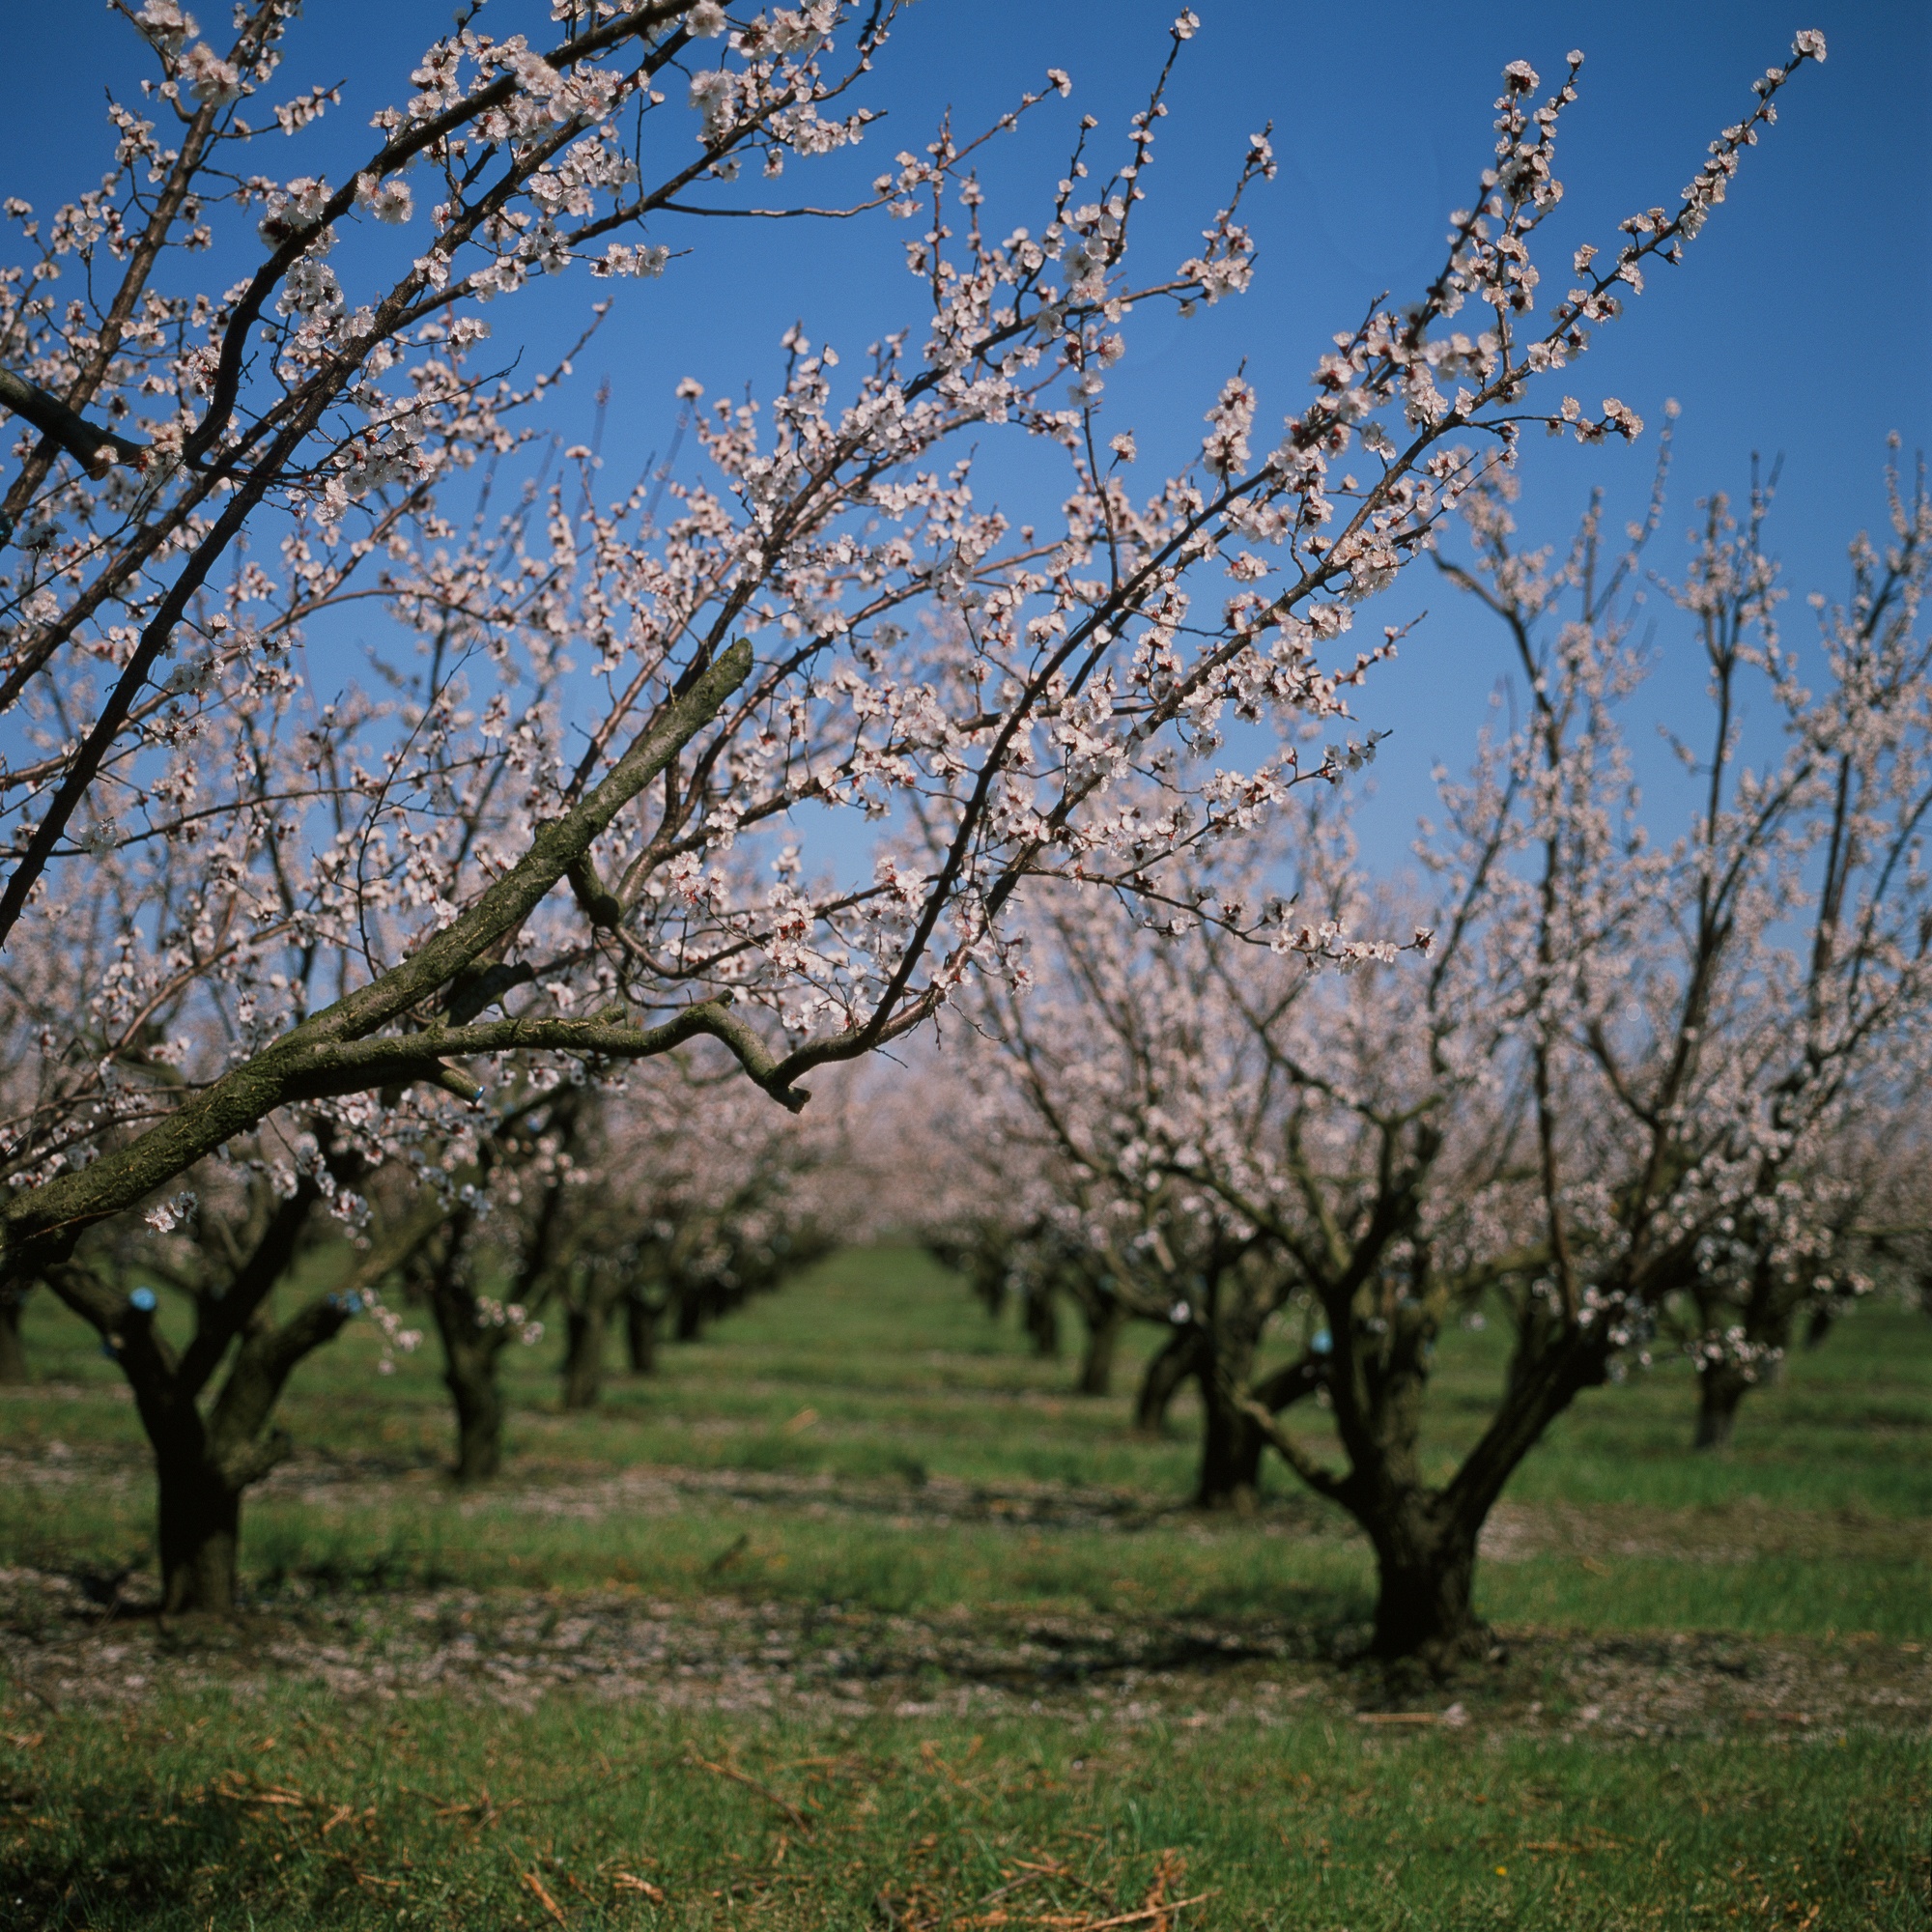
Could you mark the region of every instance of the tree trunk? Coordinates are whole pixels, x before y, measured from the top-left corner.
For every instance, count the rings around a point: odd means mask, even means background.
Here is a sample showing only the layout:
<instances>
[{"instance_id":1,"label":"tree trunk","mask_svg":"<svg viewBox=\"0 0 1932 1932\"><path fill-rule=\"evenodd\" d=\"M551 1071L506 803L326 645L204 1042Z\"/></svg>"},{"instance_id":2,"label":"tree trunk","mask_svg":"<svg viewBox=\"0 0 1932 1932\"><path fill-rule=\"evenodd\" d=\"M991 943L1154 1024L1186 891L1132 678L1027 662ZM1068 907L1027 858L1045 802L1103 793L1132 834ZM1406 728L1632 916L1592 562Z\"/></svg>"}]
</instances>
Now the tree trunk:
<instances>
[{"instance_id":1,"label":"tree trunk","mask_svg":"<svg viewBox=\"0 0 1932 1932\"><path fill-rule=\"evenodd\" d=\"M1472 1587L1479 1527L1448 1520L1421 1496L1403 1498L1376 1515L1376 1520L1361 1518L1377 1551L1378 1576L1374 1639L1376 1654L1385 1659L1416 1658L1436 1675L1447 1675L1457 1663L1486 1653L1489 1634L1474 1614Z\"/></svg>"},{"instance_id":2,"label":"tree trunk","mask_svg":"<svg viewBox=\"0 0 1932 1932\"><path fill-rule=\"evenodd\" d=\"M241 1493L192 1447L184 1445L157 1452L158 1535L163 1615L196 1612L229 1615L236 1609Z\"/></svg>"},{"instance_id":3,"label":"tree trunk","mask_svg":"<svg viewBox=\"0 0 1932 1932\"><path fill-rule=\"evenodd\" d=\"M14 1289L0 1289L0 1385L20 1385L30 1380L19 1333L24 1295Z\"/></svg>"},{"instance_id":4,"label":"tree trunk","mask_svg":"<svg viewBox=\"0 0 1932 1932\"><path fill-rule=\"evenodd\" d=\"M1054 1295L1050 1293L1029 1293L1024 1300L1022 1314L1025 1328L1033 1343L1035 1355L1039 1359L1058 1360L1060 1353L1060 1333L1058 1314Z\"/></svg>"},{"instance_id":5,"label":"tree trunk","mask_svg":"<svg viewBox=\"0 0 1932 1932\"><path fill-rule=\"evenodd\" d=\"M479 1325L476 1300L453 1272L438 1272L424 1286L442 1350L445 1384L456 1411L457 1444L454 1476L459 1485L486 1481L499 1473L502 1458L503 1403L497 1380L497 1358L508 1338L503 1330Z\"/></svg>"},{"instance_id":6,"label":"tree trunk","mask_svg":"<svg viewBox=\"0 0 1932 1932\"><path fill-rule=\"evenodd\" d=\"M445 1384L453 1399L457 1416L458 1441L455 1480L465 1485L490 1480L499 1473L501 1463L503 1408L496 1373L496 1350L481 1348L445 1349Z\"/></svg>"},{"instance_id":7,"label":"tree trunk","mask_svg":"<svg viewBox=\"0 0 1932 1932\"><path fill-rule=\"evenodd\" d=\"M678 1297L676 1307L675 1339L680 1342L692 1342L699 1337L706 1312L702 1296L696 1293L686 1293Z\"/></svg>"},{"instance_id":8,"label":"tree trunk","mask_svg":"<svg viewBox=\"0 0 1932 1932\"><path fill-rule=\"evenodd\" d=\"M1236 1392L1247 1388L1258 1340L1243 1322L1222 1322L1217 1333L1205 1333L1195 1358L1196 1377L1204 1407L1204 1435L1195 1507L1249 1517L1257 1507L1264 1436L1237 1401Z\"/></svg>"},{"instance_id":9,"label":"tree trunk","mask_svg":"<svg viewBox=\"0 0 1932 1932\"><path fill-rule=\"evenodd\" d=\"M1173 1330L1167 1343L1148 1363L1137 1398L1134 1426L1138 1434L1157 1435L1164 1434L1168 1409L1180 1387L1196 1370L1196 1354L1202 1340L1198 1329L1187 1327Z\"/></svg>"},{"instance_id":10,"label":"tree trunk","mask_svg":"<svg viewBox=\"0 0 1932 1932\"><path fill-rule=\"evenodd\" d=\"M1732 1436L1737 1409L1750 1383L1738 1365L1722 1361L1705 1365L1699 1372L1700 1404L1693 1445L1699 1450L1727 1448Z\"/></svg>"},{"instance_id":11,"label":"tree trunk","mask_svg":"<svg viewBox=\"0 0 1932 1932\"><path fill-rule=\"evenodd\" d=\"M1260 1466L1264 1441L1255 1424L1235 1405L1219 1378L1204 1373L1199 1378L1205 1415L1203 1444L1195 1502L1196 1508L1246 1517L1253 1514L1258 1504Z\"/></svg>"},{"instance_id":12,"label":"tree trunk","mask_svg":"<svg viewBox=\"0 0 1932 1932\"><path fill-rule=\"evenodd\" d=\"M1102 1307L1087 1313L1088 1335L1076 1389L1083 1396L1104 1397L1109 1394L1118 1339L1125 1323L1125 1313L1118 1301L1111 1300Z\"/></svg>"},{"instance_id":13,"label":"tree trunk","mask_svg":"<svg viewBox=\"0 0 1932 1932\"><path fill-rule=\"evenodd\" d=\"M654 1374L658 1313L639 1296L631 1295L625 1301L625 1337L630 1372L639 1376Z\"/></svg>"},{"instance_id":14,"label":"tree trunk","mask_svg":"<svg viewBox=\"0 0 1932 1932\"><path fill-rule=\"evenodd\" d=\"M562 1406L566 1411L584 1411L596 1406L599 1399L610 1307L601 1299L587 1294L582 1306L567 1310Z\"/></svg>"}]
</instances>

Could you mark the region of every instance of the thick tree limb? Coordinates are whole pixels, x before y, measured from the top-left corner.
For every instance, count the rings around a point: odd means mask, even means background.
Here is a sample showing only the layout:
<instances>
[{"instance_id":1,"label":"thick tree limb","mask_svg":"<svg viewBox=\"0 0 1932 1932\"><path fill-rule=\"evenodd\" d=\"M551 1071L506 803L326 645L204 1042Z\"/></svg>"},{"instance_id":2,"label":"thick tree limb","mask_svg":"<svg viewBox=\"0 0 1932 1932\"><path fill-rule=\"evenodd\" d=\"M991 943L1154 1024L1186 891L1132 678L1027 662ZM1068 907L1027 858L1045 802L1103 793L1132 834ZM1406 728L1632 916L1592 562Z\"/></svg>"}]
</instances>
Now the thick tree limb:
<instances>
[{"instance_id":1,"label":"thick tree limb","mask_svg":"<svg viewBox=\"0 0 1932 1932\"><path fill-rule=\"evenodd\" d=\"M376 980L309 1018L133 1141L88 1166L15 1195L0 1208L0 1280L65 1258L83 1226L125 1210L288 1101L375 1088L396 1078L439 1077L442 1056L541 1045L628 1058L657 1053L702 1032L728 1044L753 1078L788 1106L802 1106L805 1095L782 1079L753 1029L720 1002L703 1002L657 1029L621 1028L611 1021L503 1022L371 1040L378 1030L425 1004L497 943L515 935L535 908L626 805L651 783L748 676L753 660L750 643L741 639L726 648L624 753L609 774L565 814L538 828L523 860L491 885L464 913ZM367 1040L361 1056L343 1050Z\"/></svg>"},{"instance_id":2,"label":"thick tree limb","mask_svg":"<svg viewBox=\"0 0 1932 1932\"><path fill-rule=\"evenodd\" d=\"M1277 1420L1267 1407L1249 1397L1237 1400L1236 1406L1268 1445L1275 1449L1308 1487L1329 1499L1339 1499L1346 1480L1317 1462Z\"/></svg>"},{"instance_id":3,"label":"thick tree limb","mask_svg":"<svg viewBox=\"0 0 1932 1932\"><path fill-rule=\"evenodd\" d=\"M53 395L8 369L0 368L0 405L37 427L76 459L91 475L101 478L116 461L139 467L146 465L148 447L95 426ZM11 535L11 528L0 531L0 543Z\"/></svg>"},{"instance_id":4,"label":"thick tree limb","mask_svg":"<svg viewBox=\"0 0 1932 1932\"><path fill-rule=\"evenodd\" d=\"M473 1082L443 1064L448 1057L546 1050L617 1059L650 1058L702 1034L727 1044L751 1077L794 1113L810 1095L776 1079L778 1065L752 1025L731 1010L728 993L688 1007L659 1027L639 1028L609 1014L587 1019L514 1018L457 1027L434 1026L421 1032L313 1048L286 1083L284 1102L366 1091L399 1081L427 1080L468 1099L480 1093Z\"/></svg>"}]
</instances>

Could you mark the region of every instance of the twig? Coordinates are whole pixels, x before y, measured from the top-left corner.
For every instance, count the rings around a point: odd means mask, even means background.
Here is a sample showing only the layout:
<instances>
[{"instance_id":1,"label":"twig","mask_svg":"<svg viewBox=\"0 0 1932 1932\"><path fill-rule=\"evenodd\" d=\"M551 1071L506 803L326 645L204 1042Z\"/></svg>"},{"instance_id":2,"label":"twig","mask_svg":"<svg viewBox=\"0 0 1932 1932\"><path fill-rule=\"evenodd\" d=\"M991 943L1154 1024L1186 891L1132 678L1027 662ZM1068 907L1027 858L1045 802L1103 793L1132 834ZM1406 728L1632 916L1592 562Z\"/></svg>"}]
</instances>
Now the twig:
<instances>
[{"instance_id":1,"label":"twig","mask_svg":"<svg viewBox=\"0 0 1932 1932\"><path fill-rule=\"evenodd\" d=\"M1470 1721L1463 1706L1459 1701L1441 1712L1402 1712L1380 1713L1359 1712L1355 1714L1356 1721L1367 1723L1424 1724L1441 1723L1460 1728Z\"/></svg>"},{"instance_id":2,"label":"twig","mask_svg":"<svg viewBox=\"0 0 1932 1932\"><path fill-rule=\"evenodd\" d=\"M1075 1928L1073 1932L1108 1932L1108 1928L1129 1925L1164 1917L1215 1895L1211 1889L1189 1897L1145 1908L1100 1920L1094 1920Z\"/></svg>"},{"instance_id":3,"label":"twig","mask_svg":"<svg viewBox=\"0 0 1932 1932\"><path fill-rule=\"evenodd\" d=\"M542 1883L534 1871L527 1871L523 1876L524 1882L544 1907L556 1924L566 1926L568 1922L560 1907Z\"/></svg>"},{"instance_id":4,"label":"twig","mask_svg":"<svg viewBox=\"0 0 1932 1932\"><path fill-rule=\"evenodd\" d=\"M984 1905L1022 1888L1038 1882L1042 1877L1056 1875L1038 1869L1026 1872L1021 1876L1009 1882L982 1895L975 1904Z\"/></svg>"},{"instance_id":5,"label":"twig","mask_svg":"<svg viewBox=\"0 0 1932 1932\"><path fill-rule=\"evenodd\" d=\"M739 1784L765 1800L796 1827L809 1835L814 1831L813 1823L806 1813L763 1784L730 1766L706 1759L692 1751L686 1760L692 1767L701 1769Z\"/></svg>"}]
</instances>

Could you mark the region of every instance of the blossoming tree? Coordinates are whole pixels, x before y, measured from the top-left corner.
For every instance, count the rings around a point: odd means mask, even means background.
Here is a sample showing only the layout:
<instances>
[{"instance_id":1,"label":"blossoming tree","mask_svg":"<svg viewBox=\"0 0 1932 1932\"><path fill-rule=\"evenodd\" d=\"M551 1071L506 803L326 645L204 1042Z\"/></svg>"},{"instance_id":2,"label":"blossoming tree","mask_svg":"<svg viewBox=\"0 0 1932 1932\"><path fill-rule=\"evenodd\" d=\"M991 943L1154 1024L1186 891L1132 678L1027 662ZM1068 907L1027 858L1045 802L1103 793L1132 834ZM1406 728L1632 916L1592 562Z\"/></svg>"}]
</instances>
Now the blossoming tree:
<instances>
[{"instance_id":1,"label":"blossoming tree","mask_svg":"<svg viewBox=\"0 0 1932 1932\"><path fill-rule=\"evenodd\" d=\"M1482 1522L1524 1456L1574 1399L1645 1352L1660 1323L1731 1301L1768 1321L1848 1289L1840 1273L1891 1197L1867 1143L1909 1116L1932 1048L1932 890L1919 854L1932 796L1932 657L1917 624L1932 543L1932 499L1892 477L1886 541L1854 543L1851 600L1821 609L1821 639L1808 667L1779 640L1761 492L1741 525L1713 497L1686 579L1672 588L1709 663L1710 730L1693 751L1681 828L1642 793L1621 722L1643 684L1636 564L1660 504L1622 559L1605 555L1596 510L1567 555L1515 552L1507 483L1482 484L1465 498L1476 558L1450 569L1508 625L1531 698L1520 726L1486 746L1468 781L1444 785L1445 827L1421 848L1435 883L1405 961L1392 944L1397 904L1370 897L1347 846L1312 818L1293 835L1300 961L1258 952L1248 938L1260 900L1283 877L1232 840L1187 883L1184 940L1151 949L1144 911L1043 908L1055 967L995 1019L1013 1046L1011 1085L1085 1183L1067 1201L1091 1224L1096 1190L1177 1278L1200 1280L1220 1406L1363 1525L1378 1557L1377 1648L1444 1665L1485 1641L1471 1592ZM1423 1438L1432 1355L1446 1322L1489 1301L1508 1312L1516 1349L1490 1420L1445 1481L1430 1476ZM1266 1285L1230 1316L1181 1253L1183 1229L1211 1233ZM1694 1329L1707 1407L1735 1394L1765 1350L1741 1333ZM1332 1411L1342 1468L1278 1419L1291 1384L1319 1382ZM1299 1354L1264 1378L1253 1366L1264 1321L1300 1297L1314 1306ZM1779 736L1751 747L1738 728L1749 694L1779 721ZM1313 978L1307 961L1326 956L1346 971ZM1733 1372L1714 1398L1713 1360Z\"/></svg>"},{"instance_id":2,"label":"blossoming tree","mask_svg":"<svg viewBox=\"0 0 1932 1932\"><path fill-rule=\"evenodd\" d=\"M1889 1141L1915 1142L1910 1126L1925 1062L1932 921L1921 859L1925 813L1932 809L1932 656L1918 625L1932 565L1932 497L1888 467L1883 536L1851 543L1851 595L1842 607L1812 594L1819 630L1810 661L1781 640L1776 565L1763 547L1772 491L1755 483L1741 520L1723 496L1707 498L1689 574L1667 589L1696 630L1713 709L1704 744L1674 723L1669 737L1696 804L1673 841L1650 840L1615 713L1646 668L1609 602L1634 576L1634 553L1605 574L1595 513L1561 568L1512 552L1507 492L1488 485L1467 499L1479 567L1454 573L1504 621L1530 684L1539 764L1520 771L1545 792L1532 1040L1548 1265L1523 1315L1531 1329L1573 1335L1585 1323L1578 1282L1591 1279L1614 1321L1674 1329L1699 1368L1699 1445L1723 1443L1743 1395L1782 1352L1801 1312L1826 1312L1868 1289L1869 1236L1895 1180ZM1778 723L1784 745L1754 747L1743 733L1754 702ZM1596 1184L1564 1175L1554 1151L1562 1129ZM1621 1259L1605 1273L1575 1273L1577 1243ZM1579 606L1550 639L1565 596Z\"/></svg>"},{"instance_id":3,"label":"blossoming tree","mask_svg":"<svg viewBox=\"0 0 1932 1932\"><path fill-rule=\"evenodd\" d=\"M548 49L459 20L374 117L375 134L340 182L249 172L251 143L314 138L336 96L314 90L262 109L296 22L293 0L250 0L220 46L173 0L141 7L150 117L116 99L105 180L44 222L14 204L20 265L0 286L1 398L26 430L0 510L14 548L0 597L0 811L13 856L0 895L0 948L57 959L111 863L128 895L109 967L54 1020L7 1014L22 1100L5 1126L0 1277L61 1282L82 1233L136 1209L272 1117L378 1141L410 1090L472 1098L506 1053L638 1061L710 1035L763 1092L795 1109L812 1067L865 1054L926 1022L972 974L1003 968L1002 916L1028 876L1131 880L1219 814L1263 812L1306 778L1293 726L1337 713L1387 644L1327 662L1359 605L1428 546L1437 524L1530 412L1529 389L1572 364L1653 262L1678 259L1771 115L1773 96L1824 43L1805 34L1670 210L1634 215L1610 252L1579 251L1571 295L1539 317L1531 246L1558 198L1554 141L1577 67L1550 93L1515 62L1495 109L1495 151L1428 288L1343 331L1279 438L1256 452L1257 395L1237 372L1220 384L1198 461L1135 493L1132 433L1101 429L1104 372L1149 307L1239 295L1254 261L1240 205L1273 171L1264 134L1234 156L1234 189L1186 261L1143 276L1128 267L1168 68L1108 163L1085 122L1033 228L986 232L973 141L898 155L871 197L889 214L923 218L908 257L929 313L922 341L887 332L850 361L792 331L774 393L695 413L704 474L601 498L588 447L537 463L554 371L518 384L479 368L487 328L532 277L675 278L670 250L751 156L769 174L857 142L890 69L891 0L732 15L715 0L555 1ZM976 499L971 441L998 431L1064 468L1064 518L1046 530ZM814 884L784 828L810 803L883 817L889 834L869 879ZM368 598L387 615L363 663L324 655L333 613ZM1217 729L1231 716L1274 724L1280 745L1233 769ZM1553 403L1544 414L1586 437L1634 433L1630 411ZM123 1353L142 1311L78 1291L71 1301ZM1158 776L1154 809L1124 808L1114 782L1132 769ZM1071 84L1057 72L1005 120L1049 111ZM201 258L247 265L232 284L205 281ZM1168 69L1199 24L1180 15Z\"/></svg>"}]
</instances>

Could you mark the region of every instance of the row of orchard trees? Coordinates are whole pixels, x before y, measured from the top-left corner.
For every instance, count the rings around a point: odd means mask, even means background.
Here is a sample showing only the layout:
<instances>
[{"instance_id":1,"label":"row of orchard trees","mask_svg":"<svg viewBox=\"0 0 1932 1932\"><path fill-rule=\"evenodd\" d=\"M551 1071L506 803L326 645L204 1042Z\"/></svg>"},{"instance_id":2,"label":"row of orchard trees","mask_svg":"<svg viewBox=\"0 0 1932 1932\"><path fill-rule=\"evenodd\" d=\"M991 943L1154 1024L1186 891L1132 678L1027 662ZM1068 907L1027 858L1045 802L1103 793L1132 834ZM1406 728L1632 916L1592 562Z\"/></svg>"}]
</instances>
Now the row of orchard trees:
<instances>
[{"instance_id":1,"label":"row of orchard trees","mask_svg":"<svg viewBox=\"0 0 1932 1932\"><path fill-rule=\"evenodd\" d=\"M724 1067L685 1054L592 1078L516 1069L507 1094L420 1138L407 1162L335 1135L324 1117L291 1145L282 1120L197 1166L163 1208L94 1229L44 1278L61 1299L113 1334L108 1348L131 1387L156 1467L162 1603L167 1611L233 1608L243 1495L297 1446L274 1419L285 1387L303 1362L359 1316L380 1326L384 1372L434 1329L453 1413L457 1481L493 1478L501 1467L505 1408L499 1370L506 1350L562 1330L562 1407L595 1407L613 1324L620 1324L633 1369L651 1370L661 1333L683 1340L820 1257L857 1229L845 1121L835 1105L796 1122Z\"/></svg>"},{"instance_id":2,"label":"row of orchard trees","mask_svg":"<svg viewBox=\"0 0 1932 1932\"><path fill-rule=\"evenodd\" d=\"M713 1041L751 1091L798 1111L809 1073L900 1040L1013 966L1010 923L1020 891L1170 895L1159 865L1230 817L1267 816L1338 765L1304 752L1387 649L1346 646L1357 608L1431 549L1438 526L1535 419L1592 440L1640 427L1621 403L1585 411L1559 384L1655 265L1682 259L1822 36L1804 33L1678 195L1572 254L1566 295L1539 313L1537 253L1561 200L1555 147L1581 56L1552 88L1513 61L1475 182L1430 283L1344 329L1273 436L1238 368L1206 376L1207 437L1182 465L1134 487L1132 426L1103 424L1106 373L1147 316L1241 295L1255 258L1240 208L1275 172L1264 133L1230 152L1231 191L1182 261L1139 267L1168 75L1201 23L1181 13L1146 102L1119 137L1069 127L1069 156L1007 231L978 173L984 143L1060 108L1071 82L1055 71L980 141L951 130L895 158L841 212L913 220L906 306L843 356L791 329L770 392L709 405L681 370L645 372L686 405L699 469L606 483L594 447L556 435L560 378L506 339L527 287L585 272L644 301L718 298L690 264L715 215L841 211L812 194L769 210L786 167L838 173L890 96L898 0L818 0L753 14L708 0L562 0L463 14L412 70L327 89L282 92L297 0L245 0L213 42L175 0L129 1L130 70L110 79L108 145L83 194L48 214L10 200L14 258L0 276L0 399L19 429L0 510L0 1294L43 1282L94 1328L133 1382L163 1476L171 1603L221 1600L232 1503L264 1460L273 1389L390 1268L407 1267L479 1359L475 1194L508 1190L535 1214L611 1134L668 1160L654 1126L542 1094ZM628 1206L605 1235L535 1238L515 1265L593 1325L592 1278L644 1223ZM333 1292L276 1324L262 1310L320 1210L372 1243ZM198 1324L177 1355L122 1265L129 1225L194 1236L173 1263ZM801 842L821 810L884 825L869 870L823 874ZM975 495L981 440L1011 444L1032 495L1016 514ZM1251 927L1290 951L1326 951L1323 932L1262 909ZM1238 716L1266 741L1237 768L1217 725Z\"/></svg>"},{"instance_id":3,"label":"row of orchard trees","mask_svg":"<svg viewBox=\"0 0 1932 1932\"><path fill-rule=\"evenodd\" d=\"M1523 710L1442 793L1442 820L1417 846L1423 883L1378 889L1362 876L1341 790L1257 838L1227 837L1166 880L1164 911L1122 897L1108 914L1056 887L1034 899L1037 983L986 985L976 1006L986 1046L955 1054L946 1134L980 1150L981 1179L934 1205L929 1238L975 1268L981 1289L1073 1298L1089 1324L1083 1385L1098 1388L1117 1324L1138 1315L1169 1329L1141 1396L1144 1420L1192 1378L1206 1414L1198 1499L1208 1507L1247 1507L1266 1450L1360 1521L1379 1559L1378 1645L1444 1660L1479 1640L1471 1585L1481 1525L1520 1462L1575 1397L1669 1340L1698 1363L1701 1441L1722 1441L1740 1400L1805 1320L1817 1327L1887 1271L1932 1283L1926 1079L1932 1071L1931 648L1918 622L1932 561L1932 500L1889 471L1888 527L1853 544L1850 600L1819 608L1816 642L1803 654L1780 639L1762 490L1739 510L1710 497L1681 581L1639 574L1661 509L1661 490L1628 552L1609 554L1596 509L1566 554L1520 554L1504 483L1465 495L1473 562L1442 567L1495 615L1519 660ZM1431 1477L1423 1439L1432 1353L1446 1323L1501 1312L1515 1344L1488 1423L1445 1481ZM1671 722L1681 771L1642 791L1627 720L1641 715L1651 650L1636 639L1645 583L1667 592L1708 671L1704 723ZM1269 895L1293 900L1302 951L1251 943L1253 910ZM1285 1424L1288 1406L1319 1391L1333 1417L1333 1458ZM1264 1369L1264 1336L1285 1313L1300 1330L1296 1352Z\"/></svg>"}]
</instances>

